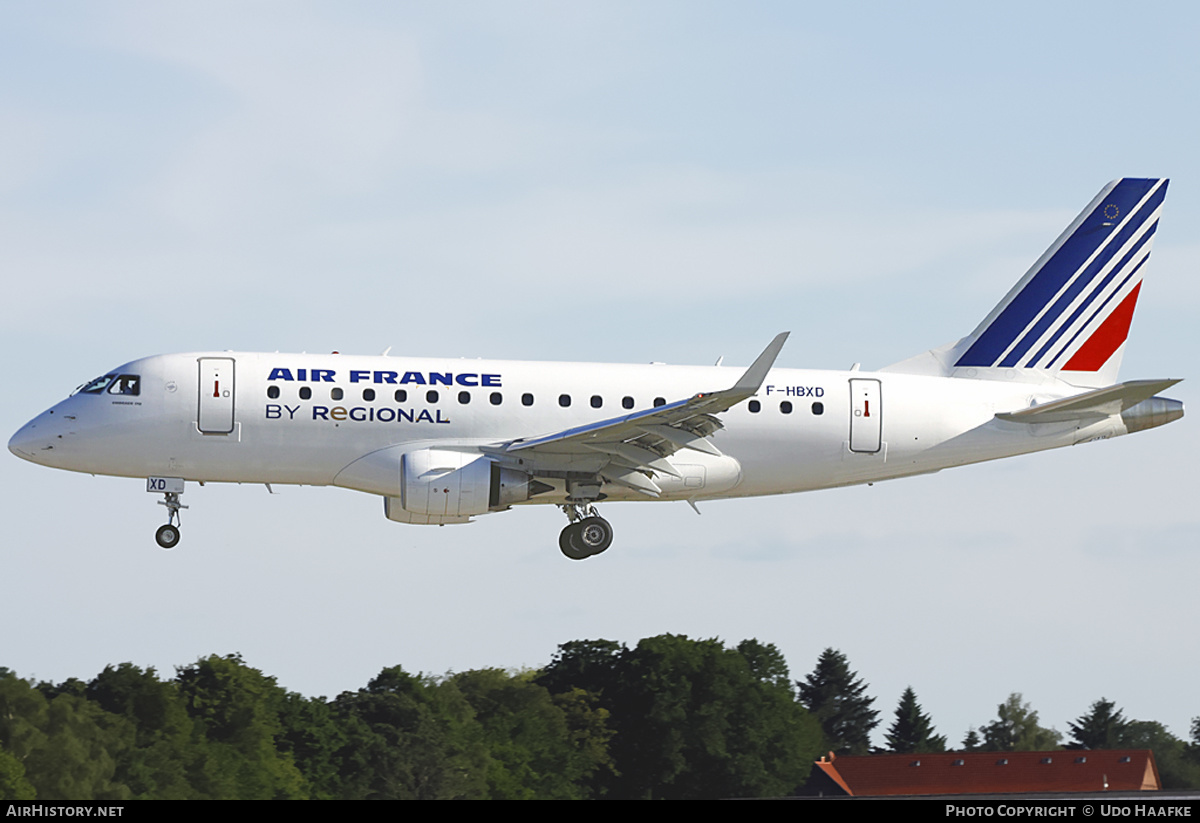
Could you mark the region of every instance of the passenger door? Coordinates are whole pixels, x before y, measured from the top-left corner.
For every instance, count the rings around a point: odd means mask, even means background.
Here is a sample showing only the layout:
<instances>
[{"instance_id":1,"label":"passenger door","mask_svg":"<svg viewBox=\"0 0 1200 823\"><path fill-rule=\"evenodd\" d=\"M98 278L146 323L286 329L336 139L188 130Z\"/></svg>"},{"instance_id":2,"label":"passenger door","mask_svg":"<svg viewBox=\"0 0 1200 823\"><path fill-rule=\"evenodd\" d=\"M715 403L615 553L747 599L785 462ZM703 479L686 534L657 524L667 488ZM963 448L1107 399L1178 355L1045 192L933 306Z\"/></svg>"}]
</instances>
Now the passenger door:
<instances>
[{"instance_id":1,"label":"passenger door","mask_svg":"<svg viewBox=\"0 0 1200 823\"><path fill-rule=\"evenodd\" d=\"M199 395L197 424L200 431L207 434L228 434L234 430L235 393L235 362L233 358L199 358Z\"/></svg>"}]
</instances>

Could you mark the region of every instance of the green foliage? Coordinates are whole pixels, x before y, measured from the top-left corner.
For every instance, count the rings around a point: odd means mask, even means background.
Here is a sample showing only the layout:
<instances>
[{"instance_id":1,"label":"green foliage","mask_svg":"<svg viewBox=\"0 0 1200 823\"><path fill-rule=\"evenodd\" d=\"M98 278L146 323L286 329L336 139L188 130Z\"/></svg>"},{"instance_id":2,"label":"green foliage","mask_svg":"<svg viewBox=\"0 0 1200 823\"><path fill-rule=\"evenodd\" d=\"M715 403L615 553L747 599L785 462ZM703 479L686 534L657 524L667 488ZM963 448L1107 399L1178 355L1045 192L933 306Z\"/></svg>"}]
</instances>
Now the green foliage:
<instances>
[{"instance_id":1,"label":"green foliage","mask_svg":"<svg viewBox=\"0 0 1200 823\"><path fill-rule=\"evenodd\" d=\"M512 676L498 669L486 669L461 673L450 678L474 709L491 759L488 774L488 796L493 799L584 799L586 778L608 762L607 741L610 736L601 717L598 724L585 694L575 689L566 700L556 701L547 689L533 682L530 676ZM577 716L570 716L566 709L571 709ZM589 730L597 737L586 736Z\"/></svg>"},{"instance_id":2,"label":"green foliage","mask_svg":"<svg viewBox=\"0 0 1200 823\"><path fill-rule=\"evenodd\" d=\"M591 797L591 786L595 785L599 775L616 775L615 764L610 751L610 746L614 733L610 723L610 711L600 706L597 696L581 688L571 688L563 692L552 695L553 702L563 712L573 753L573 761L579 770L580 795L584 797Z\"/></svg>"},{"instance_id":3,"label":"green foliage","mask_svg":"<svg viewBox=\"0 0 1200 823\"><path fill-rule=\"evenodd\" d=\"M385 669L363 689L338 696L333 708L347 734L347 743L338 754L342 779L340 797L360 799L478 799L486 797L486 779L490 760L471 707L454 684L407 674L399 667Z\"/></svg>"},{"instance_id":4,"label":"green foliage","mask_svg":"<svg viewBox=\"0 0 1200 823\"><path fill-rule=\"evenodd\" d=\"M1149 749L1153 751L1163 789L1200 789L1200 766L1190 757L1186 744L1168 732L1162 724L1154 721L1131 721L1124 724L1119 737L1119 748L1132 749Z\"/></svg>"},{"instance_id":5,"label":"green foliage","mask_svg":"<svg viewBox=\"0 0 1200 823\"><path fill-rule=\"evenodd\" d=\"M288 692L280 709L280 721L283 731L277 741L282 751L289 753L307 782L311 799L336 799L340 797L341 778L337 753L349 743L349 735L335 712L334 706L322 697L309 699L295 692Z\"/></svg>"},{"instance_id":6,"label":"green foliage","mask_svg":"<svg viewBox=\"0 0 1200 823\"><path fill-rule=\"evenodd\" d=\"M117 759L117 779L129 786L134 799L191 799L196 797L187 775L205 755L204 741L193 739L194 726L175 682L159 680L153 668L142 670L128 662L115 667L109 666L86 685L85 696L105 711L124 717L135 729L134 744L121 752Z\"/></svg>"},{"instance_id":7,"label":"green foliage","mask_svg":"<svg viewBox=\"0 0 1200 823\"><path fill-rule=\"evenodd\" d=\"M878 711L871 708L875 699L865 696L867 685L850 670L845 654L827 647L821 655L813 672L802 682L798 682L800 701L819 721L825 736L825 747L837 754L864 755L870 752L870 733L879 724Z\"/></svg>"},{"instance_id":8,"label":"green foliage","mask_svg":"<svg viewBox=\"0 0 1200 823\"><path fill-rule=\"evenodd\" d=\"M1068 725L1072 735L1073 745L1068 748L1102 749L1111 749L1121 747L1120 740L1126 722L1120 709L1114 710L1116 704L1102 697L1091 705L1089 712Z\"/></svg>"},{"instance_id":9,"label":"green foliage","mask_svg":"<svg viewBox=\"0 0 1200 823\"><path fill-rule=\"evenodd\" d=\"M983 751L1040 751L1058 748L1062 735L1054 729L1046 729L1038 725L1038 715L1028 703L1022 703L1022 694L1013 692L1005 702L999 705L997 719L981 728L984 740Z\"/></svg>"},{"instance_id":10,"label":"green foliage","mask_svg":"<svg viewBox=\"0 0 1200 823\"><path fill-rule=\"evenodd\" d=\"M1200 717L1196 717L1192 719L1190 728L1191 738L1187 745L1189 757L1192 762L1200 766Z\"/></svg>"},{"instance_id":11,"label":"green foliage","mask_svg":"<svg viewBox=\"0 0 1200 823\"><path fill-rule=\"evenodd\" d=\"M798 789L825 747L852 752L879 722L863 683L838 651L826 649L813 672L794 690L785 659L774 646L749 639L729 649L719 641L664 635L642 640L633 648L607 640L564 643L543 672L469 671L437 678L387 667L365 687L331 701L290 693L236 655L200 659L168 680L128 663L107 667L93 679L32 684L0 666L0 799L88 800L224 798L695 798L784 795ZM1200 789L1200 717L1192 721L1190 742L1174 738L1159 722L1127 721L1113 703L1102 698L1070 726L1075 746L1153 749L1164 789ZM1057 747L1059 733L1039 726L1037 713L1015 693L999 706L997 720L967 733L963 750L1034 750ZM891 752L941 751L945 745L909 686L900 699L886 739Z\"/></svg>"},{"instance_id":12,"label":"green foliage","mask_svg":"<svg viewBox=\"0 0 1200 823\"><path fill-rule=\"evenodd\" d=\"M819 729L793 698L783 658L773 646L748 641L737 649L727 649L717 640L694 641L682 636L664 635L642 640L633 650L609 641L583 641L564 645L538 681L558 694L571 687L599 695L599 704L609 711L614 735L610 744L616 771L601 770L593 784L593 795L617 798L696 798L775 795L788 793L804 780L819 749Z\"/></svg>"},{"instance_id":13,"label":"green foliage","mask_svg":"<svg viewBox=\"0 0 1200 823\"><path fill-rule=\"evenodd\" d=\"M886 736L887 751L898 753L913 753L942 752L946 751L947 739L943 736L935 735L931 719L921 708L917 702L915 693L910 685L903 693L895 713L895 719Z\"/></svg>"},{"instance_id":14,"label":"green foliage","mask_svg":"<svg viewBox=\"0 0 1200 823\"><path fill-rule=\"evenodd\" d=\"M133 744L134 731L131 724L78 696L73 685L63 690L45 688L53 696L48 700L43 691L7 672L0 680L0 745L24 766L25 778L33 787L39 800L125 800L131 795L128 787L114 779L117 757Z\"/></svg>"},{"instance_id":15,"label":"green foliage","mask_svg":"<svg viewBox=\"0 0 1200 823\"><path fill-rule=\"evenodd\" d=\"M246 665L238 654L223 657L214 655L177 670L178 688L188 715L197 723L195 730L206 738L207 758L195 764L190 776L192 784L202 795L212 798L270 799L302 798L308 796L305 781L288 753L280 750L277 740L284 734L279 715L286 702L286 692L270 677Z\"/></svg>"},{"instance_id":16,"label":"green foliage","mask_svg":"<svg viewBox=\"0 0 1200 823\"><path fill-rule=\"evenodd\" d=\"M36 792L31 784L25 777L25 769L22 763L12 754L0 747L0 801L10 800L15 801L32 800L36 799Z\"/></svg>"}]
</instances>

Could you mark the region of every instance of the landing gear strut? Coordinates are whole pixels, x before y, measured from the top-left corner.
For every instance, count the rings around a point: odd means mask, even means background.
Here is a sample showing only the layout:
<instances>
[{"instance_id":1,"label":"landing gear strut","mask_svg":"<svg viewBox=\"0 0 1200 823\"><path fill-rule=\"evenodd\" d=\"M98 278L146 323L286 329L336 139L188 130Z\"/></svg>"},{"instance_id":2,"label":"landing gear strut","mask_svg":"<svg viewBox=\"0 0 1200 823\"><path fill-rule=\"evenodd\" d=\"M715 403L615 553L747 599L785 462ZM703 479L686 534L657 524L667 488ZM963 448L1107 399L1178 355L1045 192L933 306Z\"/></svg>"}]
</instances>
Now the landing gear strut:
<instances>
[{"instance_id":1,"label":"landing gear strut","mask_svg":"<svg viewBox=\"0 0 1200 823\"><path fill-rule=\"evenodd\" d=\"M179 493L173 492L164 492L165 500L157 502L167 507L168 511L168 523L160 527L156 532L155 538L159 546L165 550L173 549L178 543L181 537L180 530L180 510L188 507L179 502Z\"/></svg>"},{"instance_id":2,"label":"landing gear strut","mask_svg":"<svg viewBox=\"0 0 1200 823\"><path fill-rule=\"evenodd\" d=\"M560 534L559 543L561 551L570 559L579 560L602 553L611 545L613 538L613 530L608 521L598 516L590 503L580 504L564 504L561 507L571 522Z\"/></svg>"}]
</instances>

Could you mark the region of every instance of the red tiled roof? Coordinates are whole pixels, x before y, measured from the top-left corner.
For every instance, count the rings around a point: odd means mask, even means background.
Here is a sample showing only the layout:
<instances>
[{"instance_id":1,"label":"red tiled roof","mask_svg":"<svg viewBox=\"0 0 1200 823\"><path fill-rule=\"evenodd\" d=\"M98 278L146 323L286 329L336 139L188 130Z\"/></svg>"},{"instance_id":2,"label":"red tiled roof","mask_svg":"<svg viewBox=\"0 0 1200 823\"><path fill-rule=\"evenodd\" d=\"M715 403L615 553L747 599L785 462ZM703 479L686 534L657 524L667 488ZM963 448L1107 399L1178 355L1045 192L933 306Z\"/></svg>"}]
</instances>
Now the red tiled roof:
<instances>
[{"instance_id":1,"label":"red tiled roof","mask_svg":"<svg viewBox=\"0 0 1200 823\"><path fill-rule=\"evenodd\" d=\"M817 761L816 767L854 796L996 793L1033 792L1081 792L1158 790L1161 786L1152 752L1148 750L1059 750L1042 752L1009 752L844 756Z\"/></svg>"}]
</instances>

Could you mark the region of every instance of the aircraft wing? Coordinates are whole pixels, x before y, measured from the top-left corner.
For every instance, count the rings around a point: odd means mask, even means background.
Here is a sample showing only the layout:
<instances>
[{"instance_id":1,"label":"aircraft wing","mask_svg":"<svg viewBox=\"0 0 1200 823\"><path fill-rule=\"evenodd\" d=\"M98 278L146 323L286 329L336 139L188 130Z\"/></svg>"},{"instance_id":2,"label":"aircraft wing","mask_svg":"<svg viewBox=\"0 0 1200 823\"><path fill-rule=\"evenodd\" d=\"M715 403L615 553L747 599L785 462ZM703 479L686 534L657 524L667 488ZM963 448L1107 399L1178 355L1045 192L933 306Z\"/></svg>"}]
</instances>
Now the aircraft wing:
<instances>
[{"instance_id":1,"label":"aircraft wing","mask_svg":"<svg viewBox=\"0 0 1200 823\"><path fill-rule=\"evenodd\" d=\"M1179 378L1160 380L1141 380L1129 381L1013 412L996 414L997 418L1011 422L1030 423L1051 423L1105 417L1123 412L1162 391L1180 382Z\"/></svg>"},{"instance_id":2,"label":"aircraft wing","mask_svg":"<svg viewBox=\"0 0 1200 823\"><path fill-rule=\"evenodd\" d=\"M562 471L569 465L576 471L593 471L608 480L656 496L660 491L651 478L657 472L678 477L668 458L681 449L692 449L718 456L722 453L706 438L723 427L716 416L757 393L790 333L785 332L776 336L736 383L728 389L698 393L690 397L663 405L537 437L517 439L482 450L497 458L519 458L524 466L552 474Z\"/></svg>"}]
</instances>

